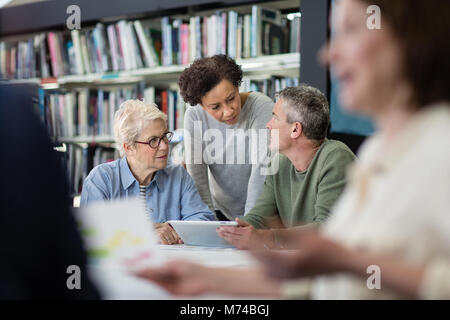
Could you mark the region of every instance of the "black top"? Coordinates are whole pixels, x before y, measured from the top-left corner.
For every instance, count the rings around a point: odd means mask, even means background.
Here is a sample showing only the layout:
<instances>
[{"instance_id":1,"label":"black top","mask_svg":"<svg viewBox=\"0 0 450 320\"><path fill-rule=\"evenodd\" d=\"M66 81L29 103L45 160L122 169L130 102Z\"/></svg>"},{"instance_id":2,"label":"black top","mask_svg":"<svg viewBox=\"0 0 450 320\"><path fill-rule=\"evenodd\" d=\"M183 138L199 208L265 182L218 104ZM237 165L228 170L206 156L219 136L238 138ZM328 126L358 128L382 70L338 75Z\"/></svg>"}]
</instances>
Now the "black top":
<instances>
[{"instance_id":1,"label":"black top","mask_svg":"<svg viewBox=\"0 0 450 320\"><path fill-rule=\"evenodd\" d=\"M33 107L34 96L28 94L29 89L37 93L37 88L30 85L2 85L0 89L0 170L1 174L0 187L0 299L99 299L98 292L89 279L86 270L86 257L82 245L82 241L71 213L65 177L58 157L52 147L50 140ZM74 272L67 273L67 268L71 265L78 265L81 271L81 290L68 290L67 280Z\"/></svg>"}]
</instances>

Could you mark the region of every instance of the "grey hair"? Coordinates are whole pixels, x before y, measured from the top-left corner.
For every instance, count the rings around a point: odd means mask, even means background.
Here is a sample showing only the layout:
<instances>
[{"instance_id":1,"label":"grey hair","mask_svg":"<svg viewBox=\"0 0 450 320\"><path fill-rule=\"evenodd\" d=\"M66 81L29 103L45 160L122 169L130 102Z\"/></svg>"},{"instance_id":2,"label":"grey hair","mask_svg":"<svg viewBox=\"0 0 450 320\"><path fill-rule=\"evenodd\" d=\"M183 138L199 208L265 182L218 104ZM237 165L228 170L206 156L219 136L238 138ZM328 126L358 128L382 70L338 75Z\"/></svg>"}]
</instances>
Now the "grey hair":
<instances>
[{"instance_id":1,"label":"grey hair","mask_svg":"<svg viewBox=\"0 0 450 320\"><path fill-rule=\"evenodd\" d=\"M118 145L121 157L126 153L123 147L124 143L131 145L134 145L136 140L149 121L160 119L166 122L167 120L167 115L158 109L157 105L152 103L147 104L140 100L127 100L122 103L117 111L116 110L114 121L114 134L116 142Z\"/></svg>"},{"instance_id":2,"label":"grey hair","mask_svg":"<svg viewBox=\"0 0 450 320\"><path fill-rule=\"evenodd\" d=\"M288 123L298 122L302 124L303 133L309 140L322 140L326 137L328 128L330 124L330 115L328 101L324 94L318 89L308 85L301 85L296 87L289 87L284 89L277 94L277 98L281 98L283 101L283 110L286 114Z\"/></svg>"}]
</instances>

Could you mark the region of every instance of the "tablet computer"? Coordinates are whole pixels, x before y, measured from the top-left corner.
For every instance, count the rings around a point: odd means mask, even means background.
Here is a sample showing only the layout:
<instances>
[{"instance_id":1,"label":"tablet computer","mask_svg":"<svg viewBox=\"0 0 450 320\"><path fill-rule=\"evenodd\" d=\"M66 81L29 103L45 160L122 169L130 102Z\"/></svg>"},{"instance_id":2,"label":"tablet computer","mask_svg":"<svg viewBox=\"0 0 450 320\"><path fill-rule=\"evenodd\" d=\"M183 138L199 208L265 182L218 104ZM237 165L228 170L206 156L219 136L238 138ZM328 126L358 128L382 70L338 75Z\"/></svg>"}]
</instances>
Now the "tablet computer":
<instances>
[{"instance_id":1,"label":"tablet computer","mask_svg":"<svg viewBox=\"0 0 450 320\"><path fill-rule=\"evenodd\" d=\"M222 226L238 226L237 222L233 221L185 221L171 220L167 221L174 229L181 238L185 244L190 245L212 247L234 247L222 238L217 234L216 229Z\"/></svg>"}]
</instances>

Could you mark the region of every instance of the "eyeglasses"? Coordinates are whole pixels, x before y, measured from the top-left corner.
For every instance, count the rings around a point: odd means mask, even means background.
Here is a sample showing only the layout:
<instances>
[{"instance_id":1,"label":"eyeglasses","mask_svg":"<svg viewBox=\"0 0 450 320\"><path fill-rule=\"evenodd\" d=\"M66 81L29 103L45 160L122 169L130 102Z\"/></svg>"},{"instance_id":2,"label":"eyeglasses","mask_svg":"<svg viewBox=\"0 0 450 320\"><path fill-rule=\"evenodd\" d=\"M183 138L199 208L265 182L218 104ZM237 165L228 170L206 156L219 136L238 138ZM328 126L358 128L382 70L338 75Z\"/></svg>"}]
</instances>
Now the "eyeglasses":
<instances>
[{"instance_id":1,"label":"eyeglasses","mask_svg":"<svg viewBox=\"0 0 450 320\"><path fill-rule=\"evenodd\" d=\"M136 142L134 143L145 144L149 145L149 147L155 149L159 148L161 141L164 140L166 144L167 143L168 143L172 140L173 136L173 132L167 131L163 136L159 137L154 137L152 138L147 142L134 141Z\"/></svg>"}]
</instances>

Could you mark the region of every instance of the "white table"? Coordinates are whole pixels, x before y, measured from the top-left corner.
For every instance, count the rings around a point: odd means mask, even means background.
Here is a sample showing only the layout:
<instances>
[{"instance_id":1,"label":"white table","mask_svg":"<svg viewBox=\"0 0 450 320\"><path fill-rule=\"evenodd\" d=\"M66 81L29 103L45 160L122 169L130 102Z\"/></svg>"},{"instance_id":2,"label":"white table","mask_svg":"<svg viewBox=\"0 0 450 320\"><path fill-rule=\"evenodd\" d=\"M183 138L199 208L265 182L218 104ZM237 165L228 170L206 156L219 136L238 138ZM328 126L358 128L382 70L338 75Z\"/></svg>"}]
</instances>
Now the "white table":
<instances>
[{"instance_id":1,"label":"white table","mask_svg":"<svg viewBox=\"0 0 450 320\"><path fill-rule=\"evenodd\" d=\"M103 298L108 299L178 299L186 298L191 299L194 297L173 297L164 290L150 282L133 276L121 268L117 267L99 268L101 267L90 266L89 271L95 283L101 291ZM256 263L254 259L245 251L232 248L211 248L182 245L174 245L170 246L162 245L157 245L165 257L170 260L175 259L182 259L209 266L224 267L245 267L250 266ZM235 297L208 294L194 298L201 299L230 299Z\"/></svg>"}]
</instances>

